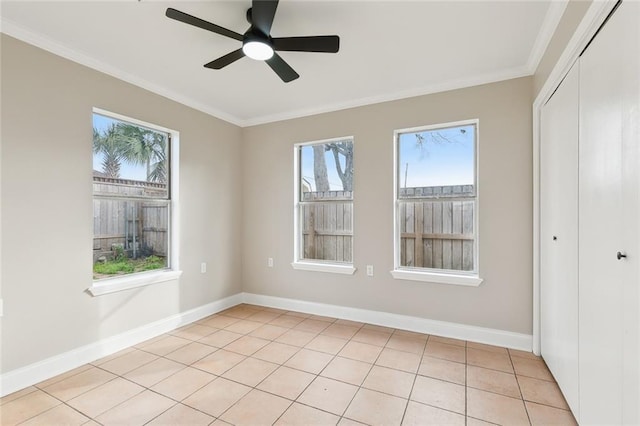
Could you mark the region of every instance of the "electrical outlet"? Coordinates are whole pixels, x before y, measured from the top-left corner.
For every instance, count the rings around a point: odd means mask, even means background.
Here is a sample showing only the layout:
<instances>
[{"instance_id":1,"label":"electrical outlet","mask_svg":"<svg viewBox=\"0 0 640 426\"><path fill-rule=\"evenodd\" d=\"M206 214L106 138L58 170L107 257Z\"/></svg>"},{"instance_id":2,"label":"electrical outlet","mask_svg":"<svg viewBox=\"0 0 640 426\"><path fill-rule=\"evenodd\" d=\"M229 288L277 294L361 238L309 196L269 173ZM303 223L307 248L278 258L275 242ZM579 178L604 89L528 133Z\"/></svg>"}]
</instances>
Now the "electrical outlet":
<instances>
[{"instance_id":1,"label":"electrical outlet","mask_svg":"<svg viewBox=\"0 0 640 426\"><path fill-rule=\"evenodd\" d=\"M374 269L373 265L367 265L366 268L366 272L367 276L373 276L374 274Z\"/></svg>"},{"instance_id":2,"label":"electrical outlet","mask_svg":"<svg viewBox=\"0 0 640 426\"><path fill-rule=\"evenodd\" d=\"M202 262L201 265L201 273L206 273L207 269L207 264L204 262Z\"/></svg>"},{"instance_id":3,"label":"electrical outlet","mask_svg":"<svg viewBox=\"0 0 640 426\"><path fill-rule=\"evenodd\" d=\"M267 266L271 268L275 265L274 264L273 258L268 258L267 262Z\"/></svg>"}]
</instances>

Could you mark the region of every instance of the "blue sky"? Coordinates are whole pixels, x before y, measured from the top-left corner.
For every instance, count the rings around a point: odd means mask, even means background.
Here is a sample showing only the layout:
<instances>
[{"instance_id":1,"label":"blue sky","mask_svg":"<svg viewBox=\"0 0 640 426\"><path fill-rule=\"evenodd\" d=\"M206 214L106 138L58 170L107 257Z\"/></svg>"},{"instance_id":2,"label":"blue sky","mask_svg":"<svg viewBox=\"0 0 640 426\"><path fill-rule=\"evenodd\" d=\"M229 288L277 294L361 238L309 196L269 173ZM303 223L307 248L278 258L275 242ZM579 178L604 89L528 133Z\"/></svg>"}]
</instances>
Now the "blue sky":
<instances>
[{"instance_id":1,"label":"blue sky","mask_svg":"<svg viewBox=\"0 0 640 426\"><path fill-rule=\"evenodd\" d=\"M147 180L146 171L146 166L142 165L132 165L122 160L120 171L120 178L127 179L145 181ZM93 127L97 129L101 133L108 128L111 124L120 122L121 121L93 113ZM94 153L93 156L93 170L102 171L102 161L103 155Z\"/></svg>"},{"instance_id":2,"label":"blue sky","mask_svg":"<svg viewBox=\"0 0 640 426\"><path fill-rule=\"evenodd\" d=\"M406 187L415 187L474 184L474 136L475 126L468 125L454 128L417 132L423 140L422 146L418 143L419 139L415 132L409 133L404 133L399 136L399 161L398 170L400 182L400 187L405 187L405 171L406 173Z\"/></svg>"},{"instance_id":3,"label":"blue sky","mask_svg":"<svg viewBox=\"0 0 640 426\"><path fill-rule=\"evenodd\" d=\"M474 169L475 157L474 152L475 128L474 124L457 127L399 134L399 169L400 187L405 187L405 171L406 173L406 187L414 187L474 184ZM301 165L302 177L311 184L312 190L316 189L313 168L313 149L311 145L301 147ZM337 173L332 152L327 150L325 157L331 190L342 190L342 183ZM356 148L354 150L354 168L358 164ZM340 156L342 166L344 170L344 157ZM354 179L358 178L356 169ZM422 144L417 143L422 138Z\"/></svg>"},{"instance_id":4,"label":"blue sky","mask_svg":"<svg viewBox=\"0 0 640 426\"><path fill-rule=\"evenodd\" d=\"M310 145L306 145L301 147L301 164L302 178L311 184L312 191L315 191L314 164L313 147ZM325 160L327 167L327 171L330 189L339 191L343 190L343 186L336 169L335 160L332 151L327 151L325 154ZM345 159L343 155L339 156L343 172L345 168ZM354 151L354 157L356 155Z\"/></svg>"}]
</instances>

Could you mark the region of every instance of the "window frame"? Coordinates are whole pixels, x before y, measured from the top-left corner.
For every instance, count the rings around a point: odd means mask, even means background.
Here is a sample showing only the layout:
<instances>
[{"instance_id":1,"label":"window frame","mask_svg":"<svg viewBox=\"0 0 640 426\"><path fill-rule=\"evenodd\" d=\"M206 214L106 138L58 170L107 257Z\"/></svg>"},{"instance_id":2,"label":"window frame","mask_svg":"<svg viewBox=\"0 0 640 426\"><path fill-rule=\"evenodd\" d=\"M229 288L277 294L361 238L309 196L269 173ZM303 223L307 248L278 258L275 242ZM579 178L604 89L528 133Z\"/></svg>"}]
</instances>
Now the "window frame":
<instances>
[{"instance_id":1,"label":"window frame","mask_svg":"<svg viewBox=\"0 0 640 426\"><path fill-rule=\"evenodd\" d=\"M97 296L179 279L183 272L179 268L179 220L180 216L179 207L179 132L175 130L99 108L93 107L91 113L100 115L117 120L168 134L169 138L168 149L168 169L169 183L167 203L168 207L168 240L167 245L169 252L167 258L168 267L161 269L133 273L111 278L105 278L98 280L93 280L87 291L93 296ZM92 191L92 202L96 199ZM103 196L98 198L105 199ZM92 239L94 235L92 230Z\"/></svg>"},{"instance_id":2,"label":"window frame","mask_svg":"<svg viewBox=\"0 0 640 426\"><path fill-rule=\"evenodd\" d=\"M435 124L395 130L393 137L393 145L394 177L393 194L394 206L393 210L394 246L394 269L390 272L394 279L477 287L484 281L479 275L479 197L478 175L479 155L479 118L459 121ZM401 238L399 216L400 204L408 200L400 198L401 167L399 165L400 135L408 133L413 133L466 126L473 125L475 129L474 140L474 216L473 220L474 232L474 271L466 271L432 268L401 266L401 250L400 246ZM414 200L443 200L436 198L425 198L415 197Z\"/></svg>"},{"instance_id":3,"label":"window frame","mask_svg":"<svg viewBox=\"0 0 640 426\"><path fill-rule=\"evenodd\" d=\"M314 201L303 201L301 199L300 175L301 167L301 151L302 147L348 140L355 146L355 141L353 136L335 137L334 138L296 143L295 142L293 151L294 157L294 221L294 259L290 266L298 270L333 273L351 275L357 270L354 266L354 247L353 243L354 239L354 215L352 209L351 222L352 236L351 254L352 262L344 262L328 261L316 259L303 259L301 255L302 239L302 224L300 218L302 204L310 203L314 203ZM353 190L351 200L334 200L346 203L351 202L352 208L355 208ZM324 201L315 201L321 203Z\"/></svg>"}]
</instances>

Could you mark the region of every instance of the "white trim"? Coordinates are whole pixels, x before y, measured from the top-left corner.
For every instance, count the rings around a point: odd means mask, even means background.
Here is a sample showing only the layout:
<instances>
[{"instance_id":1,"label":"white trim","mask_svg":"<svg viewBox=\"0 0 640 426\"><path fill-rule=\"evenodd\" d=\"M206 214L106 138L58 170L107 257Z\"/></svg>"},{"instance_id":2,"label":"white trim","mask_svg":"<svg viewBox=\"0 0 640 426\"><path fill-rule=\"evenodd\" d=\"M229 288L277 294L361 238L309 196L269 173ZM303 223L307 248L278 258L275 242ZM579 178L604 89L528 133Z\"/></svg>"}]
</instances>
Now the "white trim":
<instances>
[{"instance_id":1,"label":"white trim","mask_svg":"<svg viewBox=\"0 0 640 426\"><path fill-rule=\"evenodd\" d=\"M332 273L352 275L356 272L356 268L351 264L318 263L310 262L296 261L291 263L292 267L297 270L311 271Z\"/></svg>"},{"instance_id":2,"label":"white trim","mask_svg":"<svg viewBox=\"0 0 640 426\"><path fill-rule=\"evenodd\" d=\"M180 198L180 133L176 131L170 131L171 138L170 149L171 147L170 160L171 161L170 168L171 202L169 244L170 249L169 258L170 265L172 270L176 271L180 270L180 244L181 238L180 213L181 209Z\"/></svg>"},{"instance_id":3,"label":"white trim","mask_svg":"<svg viewBox=\"0 0 640 426\"><path fill-rule=\"evenodd\" d=\"M169 147L170 151L169 156L170 162L169 166L170 194L170 207L169 211L170 229L168 237L169 254L168 261L171 269L159 271L152 271L118 277L95 280L87 290L91 295L96 296L126 290L177 279L181 276L180 265L180 210L179 195L180 143L180 133L175 130L96 107L92 107L92 113L168 134L170 139Z\"/></svg>"},{"instance_id":4,"label":"white trim","mask_svg":"<svg viewBox=\"0 0 640 426\"><path fill-rule=\"evenodd\" d=\"M457 285L478 286L484 281L479 278L479 183L478 175L479 165L480 126L479 119L469 119L453 122L441 123L394 130L393 137L393 200L394 205L393 216L393 235L394 269L390 272L394 278L399 279ZM398 194L400 178L399 159L399 135L407 133L411 133L464 126L474 125L474 228L474 270L468 274L460 273L460 271L450 271L442 269L413 268L409 269L400 265L400 227L398 221L398 213L400 200ZM452 278L447 280L446 275ZM462 276L466 279L458 279Z\"/></svg>"},{"instance_id":5,"label":"white trim","mask_svg":"<svg viewBox=\"0 0 640 426\"><path fill-rule=\"evenodd\" d=\"M326 139L310 141L303 142L299 142L295 143L295 147L308 146L320 144L326 144L335 142L339 142L347 140L350 140L353 144L354 138L354 136L350 135L351 136L335 137Z\"/></svg>"},{"instance_id":6,"label":"white trim","mask_svg":"<svg viewBox=\"0 0 640 426\"><path fill-rule=\"evenodd\" d=\"M121 121L148 129L153 130L164 133L177 134L178 132L172 129L168 128L152 123L151 123L134 118L97 107L93 107L92 112L99 115Z\"/></svg>"},{"instance_id":7,"label":"white trim","mask_svg":"<svg viewBox=\"0 0 640 426\"><path fill-rule=\"evenodd\" d=\"M243 293L243 299L244 303L289 310L344 319L417 332L487 344L527 351L531 351L532 337L531 335L468 325L427 319L418 317L334 305L248 293Z\"/></svg>"},{"instance_id":8,"label":"white trim","mask_svg":"<svg viewBox=\"0 0 640 426\"><path fill-rule=\"evenodd\" d=\"M533 351L536 355L540 355L540 266L540 148L540 131L541 109L554 92L581 53L588 44L616 4L617 0L593 1L584 17L572 36L535 100L533 104L533 233Z\"/></svg>"},{"instance_id":9,"label":"white trim","mask_svg":"<svg viewBox=\"0 0 640 426\"><path fill-rule=\"evenodd\" d=\"M183 326L241 303L243 298L242 292L213 302L148 324L98 341L46 359L0 375L0 396L4 396L37 383L137 344L149 339Z\"/></svg>"},{"instance_id":10,"label":"white trim","mask_svg":"<svg viewBox=\"0 0 640 426\"><path fill-rule=\"evenodd\" d=\"M294 170L293 176L294 180L294 201L293 224L294 228L293 233L294 243L293 264L298 260L300 251L300 236L298 231L300 227L300 209L299 202L300 184L299 180L300 168L300 155L298 146L294 144L293 150L294 156L293 158Z\"/></svg>"},{"instance_id":11,"label":"white trim","mask_svg":"<svg viewBox=\"0 0 640 426\"><path fill-rule=\"evenodd\" d=\"M541 107L551 96L559 84L569 71L575 61L593 37L617 2L616 0L593 1L577 28L557 62L539 93L534 102L534 106Z\"/></svg>"},{"instance_id":12,"label":"white trim","mask_svg":"<svg viewBox=\"0 0 640 426\"><path fill-rule=\"evenodd\" d=\"M174 280L178 280L182 274L183 271L163 270L161 271L153 271L117 277L118 278L109 278L96 281L86 290L93 296L97 296L137 288L153 284Z\"/></svg>"},{"instance_id":13,"label":"white trim","mask_svg":"<svg viewBox=\"0 0 640 426\"><path fill-rule=\"evenodd\" d=\"M404 90L387 94L361 98L348 101L332 103L317 107L302 109L295 111L281 113L257 117L252 119L240 120L238 125L242 127L247 127L310 116L364 106L371 105L449 91L462 89L519 78L529 76L532 74L526 66L521 66L502 71L466 78L438 83L419 88Z\"/></svg>"},{"instance_id":14,"label":"white trim","mask_svg":"<svg viewBox=\"0 0 640 426\"><path fill-rule=\"evenodd\" d=\"M532 339L531 335L468 325L432 320L418 317L284 298L248 293L238 293L210 303L95 342L0 375L0 396L4 396L137 344L242 303L252 304L357 321L383 326L505 347L531 352Z\"/></svg>"},{"instance_id":15,"label":"white trim","mask_svg":"<svg viewBox=\"0 0 640 426\"><path fill-rule=\"evenodd\" d=\"M478 287L483 281L483 279L476 275L463 275L452 273L441 273L418 270L397 269L390 271L390 272L394 279L406 280L444 284Z\"/></svg>"},{"instance_id":16,"label":"white trim","mask_svg":"<svg viewBox=\"0 0 640 426\"><path fill-rule=\"evenodd\" d=\"M313 141L295 143L293 148L294 154L294 213L294 235L294 258L291 264L294 269L345 274L353 274L357 269L353 267L353 263L347 263L341 264L310 260L301 258L301 246L302 234L300 220L300 205L302 201L300 199L300 157L301 147L349 140L355 146L354 136L345 136ZM351 200L340 200L354 205L353 191ZM353 221L354 216L352 211L351 219L353 228ZM352 260L353 258L353 243L352 245Z\"/></svg>"},{"instance_id":17,"label":"white trim","mask_svg":"<svg viewBox=\"0 0 640 426\"><path fill-rule=\"evenodd\" d=\"M531 74L534 74L551 40L564 13L569 2L568 0L558 0L550 3L549 7L547 11L539 32L532 49L527 64L527 68Z\"/></svg>"},{"instance_id":18,"label":"white trim","mask_svg":"<svg viewBox=\"0 0 640 426\"><path fill-rule=\"evenodd\" d=\"M88 67L134 85L205 113L235 125L242 126L242 120L232 115L206 105L189 97L167 89L138 76L129 73L119 68L109 65L87 53L71 49L41 34L36 33L4 17L0 17L0 26L1 32L32 45L77 63Z\"/></svg>"},{"instance_id":19,"label":"white trim","mask_svg":"<svg viewBox=\"0 0 640 426\"><path fill-rule=\"evenodd\" d=\"M342 110L362 106L470 87L528 76L532 73L527 65L514 67L509 69L472 77L448 81L414 89L410 89L386 94L327 104L322 106L257 117L248 119L243 119L214 108L188 97L160 86L140 77L131 74L98 60L87 53L73 50L47 37L29 30L18 24L0 16L0 30L4 33L32 45L72 61L132 84L240 127L246 127Z\"/></svg>"}]
</instances>

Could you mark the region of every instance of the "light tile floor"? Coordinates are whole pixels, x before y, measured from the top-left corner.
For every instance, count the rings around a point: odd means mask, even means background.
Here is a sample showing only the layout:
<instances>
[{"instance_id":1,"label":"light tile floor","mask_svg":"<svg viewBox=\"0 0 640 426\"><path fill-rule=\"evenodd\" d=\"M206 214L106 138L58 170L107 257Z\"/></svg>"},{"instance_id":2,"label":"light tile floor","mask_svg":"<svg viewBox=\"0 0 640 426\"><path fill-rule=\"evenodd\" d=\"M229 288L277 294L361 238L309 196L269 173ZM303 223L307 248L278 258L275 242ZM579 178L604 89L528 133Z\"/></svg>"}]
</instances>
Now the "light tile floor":
<instances>
[{"instance_id":1,"label":"light tile floor","mask_svg":"<svg viewBox=\"0 0 640 426\"><path fill-rule=\"evenodd\" d=\"M227 425L400 425L456 424L463 425L576 424L564 399L543 361L531 353L348 321L248 305L240 305L2 398L0 408L2 425L96 425Z\"/></svg>"}]
</instances>

